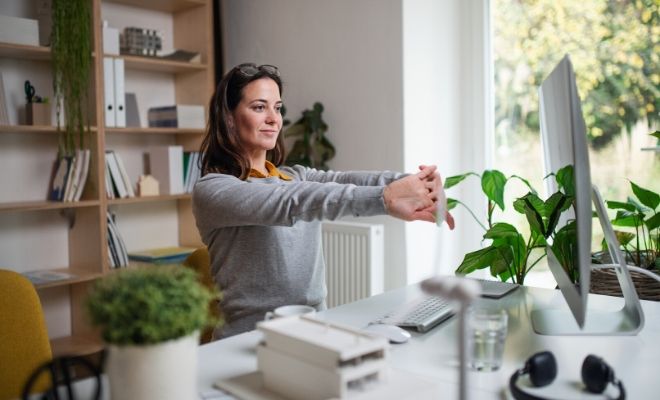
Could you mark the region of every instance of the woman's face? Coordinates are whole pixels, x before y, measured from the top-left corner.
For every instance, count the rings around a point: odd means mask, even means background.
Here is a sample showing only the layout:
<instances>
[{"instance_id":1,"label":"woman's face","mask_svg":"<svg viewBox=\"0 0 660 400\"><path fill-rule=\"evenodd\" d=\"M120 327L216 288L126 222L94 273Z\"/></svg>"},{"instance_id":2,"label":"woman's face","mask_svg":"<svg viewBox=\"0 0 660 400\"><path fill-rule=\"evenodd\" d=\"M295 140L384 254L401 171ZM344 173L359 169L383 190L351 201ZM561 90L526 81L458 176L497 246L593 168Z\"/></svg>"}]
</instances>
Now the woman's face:
<instances>
[{"instance_id":1,"label":"woman's face","mask_svg":"<svg viewBox=\"0 0 660 400\"><path fill-rule=\"evenodd\" d=\"M282 124L281 110L282 104L278 84L270 78L262 78L251 82L243 88L242 99L232 113L235 126L242 144L249 158L254 159L264 156L267 151L275 147Z\"/></svg>"}]
</instances>

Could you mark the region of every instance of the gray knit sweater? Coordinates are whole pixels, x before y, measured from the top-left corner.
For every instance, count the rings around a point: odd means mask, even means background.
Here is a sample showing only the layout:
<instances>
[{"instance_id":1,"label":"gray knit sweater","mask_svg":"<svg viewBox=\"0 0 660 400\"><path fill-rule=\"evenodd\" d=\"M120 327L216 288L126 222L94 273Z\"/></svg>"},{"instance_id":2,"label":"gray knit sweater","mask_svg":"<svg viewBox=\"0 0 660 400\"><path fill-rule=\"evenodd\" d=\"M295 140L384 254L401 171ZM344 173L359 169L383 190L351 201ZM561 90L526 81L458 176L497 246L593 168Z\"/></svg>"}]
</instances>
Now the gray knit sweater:
<instances>
[{"instance_id":1,"label":"gray knit sweater","mask_svg":"<svg viewBox=\"0 0 660 400\"><path fill-rule=\"evenodd\" d=\"M193 194L193 212L203 241L208 247L211 258L211 272L223 296L220 306L225 319L225 325L214 333L216 338L226 337L254 329L256 322L263 319L266 312L282 305L291 304L306 304L321 309L325 308L325 267L322 250L320 221L349 216L369 216L386 214L382 195L384 186L405 175L389 172L326 172L299 166L280 168L293 179L288 182L277 177L253 178L243 181L231 175L219 174L207 174L196 184Z\"/></svg>"}]
</instances>

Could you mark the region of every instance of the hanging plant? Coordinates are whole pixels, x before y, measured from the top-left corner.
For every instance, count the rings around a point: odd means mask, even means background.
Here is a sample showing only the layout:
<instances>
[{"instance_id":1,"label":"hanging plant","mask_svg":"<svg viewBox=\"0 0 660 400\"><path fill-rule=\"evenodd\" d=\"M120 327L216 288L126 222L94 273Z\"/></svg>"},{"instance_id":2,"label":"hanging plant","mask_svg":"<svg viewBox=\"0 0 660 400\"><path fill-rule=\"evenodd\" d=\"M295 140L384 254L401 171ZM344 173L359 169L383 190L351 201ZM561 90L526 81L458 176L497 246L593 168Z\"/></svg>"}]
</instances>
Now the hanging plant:
<instances>
[{"instance_id":1,"label":"hanging plant","mask_svg":"<svg viewBox=\"0 0 660 400\"><path fill-rule=\"evenodd\" d=\"M59 157L74 155L76 148L83 148L85 136L89 133L89 120L87 113L89 76L92 61L91 36L91 15L90 0L52 0L52 20L51 45L53 76L53 88L57 119L57 129L59 133ZM60 116L64 110L64 127L60 127Z\"/></svg>"}]
</instances>

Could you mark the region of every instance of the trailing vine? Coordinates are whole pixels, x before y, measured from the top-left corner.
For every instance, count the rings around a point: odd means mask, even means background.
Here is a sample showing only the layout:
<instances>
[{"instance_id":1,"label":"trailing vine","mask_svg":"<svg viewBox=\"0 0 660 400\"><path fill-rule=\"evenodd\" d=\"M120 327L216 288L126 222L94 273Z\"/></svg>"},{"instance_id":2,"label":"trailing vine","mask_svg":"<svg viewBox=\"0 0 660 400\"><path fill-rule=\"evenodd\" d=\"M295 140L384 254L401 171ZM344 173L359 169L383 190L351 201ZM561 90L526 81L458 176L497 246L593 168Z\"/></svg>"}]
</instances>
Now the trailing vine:
<instances>
[{"instance_id":1,"label":"trailing vine","mask_svg":"<svg viewBox=\"0 0 660 400\"><path fill-rule=\"evenodd\" d=\"M88 88L92 58L91 39L91 9L89 0L52 0L52 15L53 23L51 37L51 43L53 78L53 88L57 119L57 129L59 133L59 157L74 155L76 148L83 148L85 137L89 132L89 120L86 107L88 103ZM64 110L64 127L60 127L60 116Z\"/></svg>"}]
</instances>

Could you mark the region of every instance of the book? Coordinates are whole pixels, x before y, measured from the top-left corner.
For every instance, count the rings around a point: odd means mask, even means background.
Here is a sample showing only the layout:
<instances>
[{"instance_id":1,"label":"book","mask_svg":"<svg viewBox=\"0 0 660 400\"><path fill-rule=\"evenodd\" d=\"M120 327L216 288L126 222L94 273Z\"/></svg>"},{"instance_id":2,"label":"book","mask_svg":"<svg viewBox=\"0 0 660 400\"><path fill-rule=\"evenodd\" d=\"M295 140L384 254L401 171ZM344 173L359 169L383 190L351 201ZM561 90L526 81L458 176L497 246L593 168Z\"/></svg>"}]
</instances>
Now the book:
<instances>
[{"instance_id":1,"label":"book","mask_svg":"<svg viewBox=\"0 0 660 400\"><path fill-rule=\"evenodd\" d=\"M2 73L0 71L0 125L9 125L9 118L8 114L7 101L5 95L4 85Z\"/></svg>"},{"instance_id":2,"label":"book","mask_svg":"<svg viewBox=\"0 0 660 400\"><path fill-rule=\"evenodd\" d=\"M128 197L135 197L135 193L130 179L127 173L122 160L119 154L113 152L113 155L118 166L119 171L122 178L123 184L127 191Z\"/></svg>"},{"instance_id":3,"label":"book","mask_svg":"<svg viewBox=\"0 0 660 400\"><path fill-rule=\"evenodd\" d=\"M174 127L183 128L204 129L206 121L204 107L200 105L179 105L159 107L153 107L148 110L148 121L149 127Z\"/></svg>"},{"instance_id":4,"label":"book","mask_svg":"<svg viewBox=\"0 0 660 400\"><path fill-rule=\"evenodd\" d=\"M115 155L114 151L110 150L106 150L106 165L109 170L113 185L116 191L117 197L121 198L125 198L129 197L127 188L125 187L123 178L120 171Z\"/></svg>"},{"instance_id":5,"label":"book","mask_svg":"<svg viewBox=\"0 0 660 400\"><path fill-rule=\"evenodd\" d=\"M72 279L76 278L76 275L64 272L43 270L38 271L31 271L22 273L22 275L29 279L34 285L43 284L58 281Z\"/></svg>"},{"instance_id":6,"label":"book","mask_svg":"<svg viewBox=\"0 0 660 400\"><path fill-rule=\"evenodd\" d=\"M125 244L122 238L119 230L116 224L114 215L110 212L107 212L107 219L108 235L111 241L111 249L114 253L116 267L127 267L129 263L128 257Z\"/></svg>"},{"instance_id":7,"label":"book","mask_svg":"<svg viewBox=\"0 0 660 400\"><path fill-rule=\"evenodd\" d=\"M186 247L172 246L170 247L166 247L132 252L128 253L129 259L139 261L154 263L176 263L184 261L190 254L196 250L196 248Z\"/></svg>"},{"instance_id":8,"label":"book","mask_svg":"<svg viewBox=\"0 0 660 400\"><path fill-rule=\"evenodd\" d=\"M89 172L89 167L91 155L90 149L84 149L83 152L83 158L82 169L76 190L74 196L73 201L80 201L82 196L87 179Z\"/></svg>"},{"instance_id":9,"label":"book","mask_svg":"<svg viewBox=\"0 0 660 400\"><path fill-rule=\"evenodd\" d=\"M183 146L158 146L151 148L149 152L150 166L150 173L159 183L160 195L176 194L180 194L184 193L183 160Z\"/></svg>"},{"instance_id":10,"label":"book","mask_svg":"<svg viewBox=\"0 0 660 400\"><path fill-rule=\"evenodd\" d=\"M55 201L62 201L63 199L72 159L69 157L59 157L54 163L54 171L49 190L48 200Z\"/></svg>"}]
</instances>

